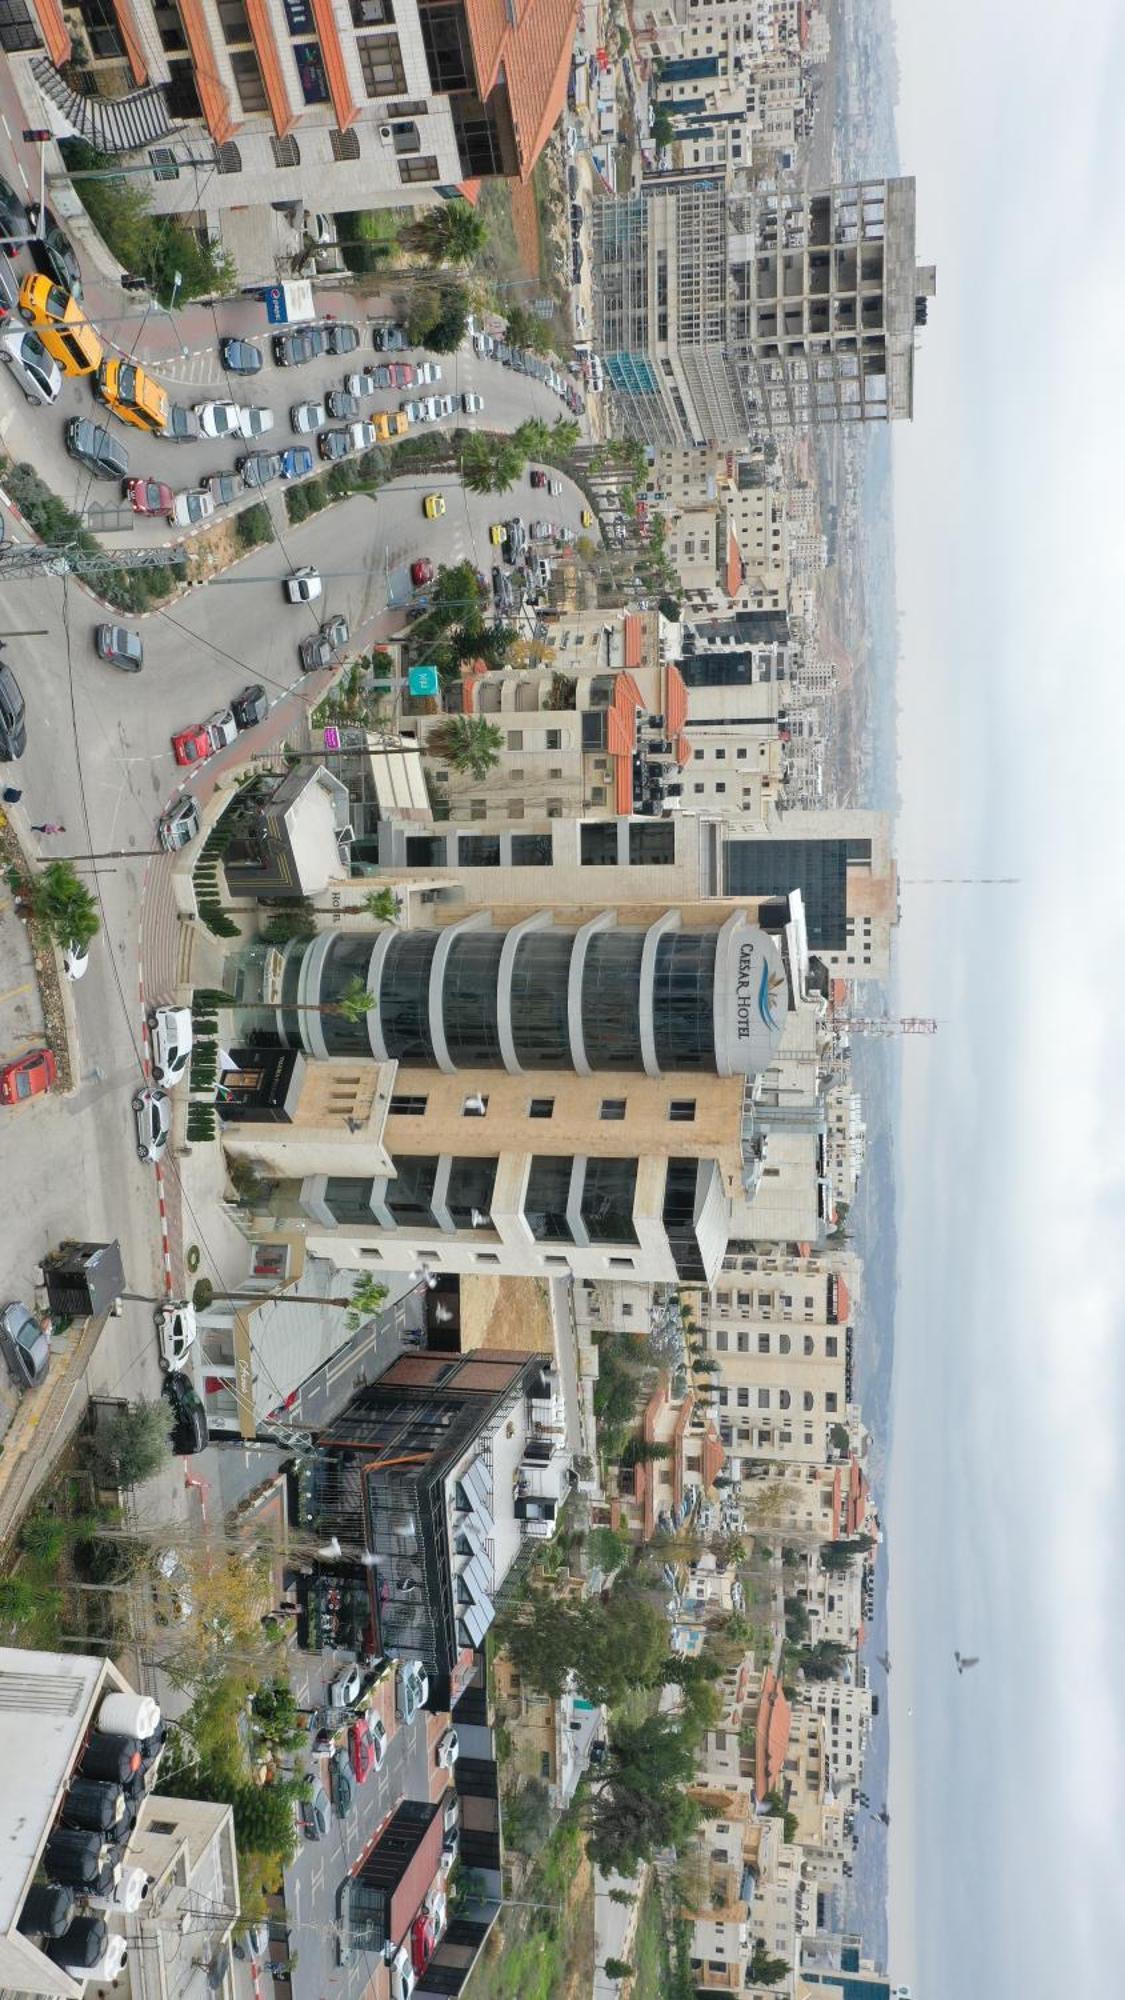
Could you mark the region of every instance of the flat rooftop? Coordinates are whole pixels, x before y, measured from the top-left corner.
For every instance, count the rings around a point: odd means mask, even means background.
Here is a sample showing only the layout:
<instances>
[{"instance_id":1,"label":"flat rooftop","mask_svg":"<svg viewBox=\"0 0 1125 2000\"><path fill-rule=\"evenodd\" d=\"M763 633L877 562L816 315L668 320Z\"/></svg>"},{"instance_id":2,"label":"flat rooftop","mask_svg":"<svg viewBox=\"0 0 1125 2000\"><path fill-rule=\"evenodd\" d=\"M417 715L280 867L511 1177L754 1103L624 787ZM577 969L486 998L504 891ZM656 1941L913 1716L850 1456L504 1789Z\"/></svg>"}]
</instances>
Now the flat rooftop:
<instances>
[{"instance_id":1,"label":"flat rooftop","mask_svg":"<svg viewBox=\"0 0 1125 2000\"><path fill-rule=\"evenodd\" d=\"M14 1929L44 1843L57 1815L60 1797L102 1694L124 1686L110 1665L99 1658L1 1647L0 1652L0 1764L10 1808L0 1836L0 1936Z\"/></svg>"}]
</instances>

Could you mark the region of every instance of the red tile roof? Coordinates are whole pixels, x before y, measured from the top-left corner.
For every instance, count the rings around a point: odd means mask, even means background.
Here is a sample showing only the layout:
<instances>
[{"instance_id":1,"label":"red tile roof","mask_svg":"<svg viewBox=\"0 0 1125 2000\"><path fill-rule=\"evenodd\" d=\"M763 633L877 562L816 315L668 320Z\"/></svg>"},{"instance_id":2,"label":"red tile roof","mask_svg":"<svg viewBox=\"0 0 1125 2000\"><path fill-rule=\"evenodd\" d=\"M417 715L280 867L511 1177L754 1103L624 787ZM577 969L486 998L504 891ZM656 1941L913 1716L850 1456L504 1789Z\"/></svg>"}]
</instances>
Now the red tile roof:
<instances>
[{"instance_id":1,"label":"red tile roof","mask_svg":"<svg viewBox=\"0 0 1125 2000\"><path fill-rule=\"evenodd\" d=\"M64 19L62 8L58 0L35 0L35 8L49 56L52 62L58 65L67 61L71 51L71 38Z\"/></svg>"},{"instance_id":2,"label":"red tile roof","mask_svg":"<svg viewBox=\"0 0 1125 2000\"><path fill-rule=\"evenodd\" d=\"M713 1425L709 1424L704 1434L702 1453L702 1483L707 1490L713 1488L716 1476L721 1471L725 1458L725 1449Z\"/></svg>"},{"instance_id":3,"label":"red tile roof","mask_svg":"<svg viewBox=\"0 0 1125 2000\"><path fill-rule=\"evenodd\" d=\"M526 181L562 111L565 100L578 13L578 0L466 0L466 13L480 97L485 100L500 81L505 84L515 137L520 178Z\"/></svg>"},{"instance_id":4,"label":"red tile roof","mask_svg":"<svg viewBox=\"0 0 1125 2000\"><path fill-rule=\"evenodd\" d=\"M623 622L624 665L626 669L635 669L641 667L643 654L644 623L641 615L633 613L625 616Z\"/></svg>"},{"instance_id":5,"label":"red tile roof","mask_svg":"<svg viewBox=\"0 0 1125 2000\"><path fill-rule=\"evenodd\" d=\"M847 1325L851 1305L849 1292L844 1279L837 1273L835 1279L836 1307L836 1325Z\"/></svg>"},{"instance_id":6,"label":"red tile roof","mask_svg":"<svg viewBox=\"0 0 1125 2000\"><path fill-rule=\"evenodd\" d=\"M852 1535L858 1532L863 1522L867 1509L868 1485L864 1475L854 1457L850 1462L846 1517L847 1534Z\"/></svg>"},{"instance_id":7,"label":"red tile roof","mask_svg":"<svg viewBox=\"0 0 1125 2000\"><path fill-rule=\"evenodd\" d=\"M783 1772L791 1726L792 1712L776 1674L769 1668L763 1672L756 1723L754 1796L760 1801L778 1787Z\"/></svg>"},{"instance_id":8,"label":"red tile roof","mask_svg":"<svg viewBox=\"0 0 1125 2000\"><path fill-rule=\"evenodd\" d=\"M133 81L139 85L145 83L147 74L144 52L131 0L112 0L119 33L128 59Z\"/></svg>"},{"instance_id":9,"label":"red tile roof","mask_svg":"<svg viewBox=\"0 0 1125 2000\"><path fill-rule=\"evenodd\" d=\"M346 63L332 0L311 0L313 14L322 53L329 90L339 129L346 130L358 117L358 109L351 92Z\"/></svg>"},{"instance_id":10,"label":"red tile roof","mask_svg":"<svg viewBox=\"0 0 1125 2000\"><path fill-rule=\"evenodd\" d=\"M841 1470L838 1465L834 1470L833 1479L832 1508L832 1539L838 1539L840 1530L842 1494L842 1483Z\"/></svg>"},{"instance_id":11,"label":"red tile roof","mask_svg":"<svg viewBox=\"0 0 1125 2000\"><path fill-rule=\"evenodd\" d=\"M669 735L675 737L684 730L688 713L688 691L681 672L673 663L667 663L663 671L663 697L665 722Z\"/></svg>"},{"instance_id":12,"label":"red tile roof","mask_svg":"<svg viewBox=\"0 0 1125 2000\"><path fill-rule=\"evenodd\" d=\"M474 712L475 696L475 680L489 671L487 661L477 658L463 663L461 681L462 714L469 715Z\"/></svg>"},{"instance_id":13,"label":"red tile roof","mask_svg":"<svg viewBox=\"0 0 1125 2000\"><path fill-rule=\"evenodd\" d=\"M479 201L483 183L479 177L469 179L457 184L458 192L462 198L471 206L476 206Z\"/></svg>"},{"instance_id":14,"label":"red tile roof","mask_svg":"<svg viewBox=\"0 0 1125 2000\"><path fill-rule=\"evenodd\" d=\"M723 581L727 594L732 597L736 596L744 579L744 569L737 536L732 528L729 533L727 557Z\"/></svg>"},{"instance_id":15,"label":"red tile roof","mask_svg":"<svg viewBox=\"0 0 1125 2000\"><path fill-rule=\"evenodd\" d=\"M686 735L680 734L675 738L674 751L676 762L681 769L686 767L692 760L693 753L691 743Z\"/></svg>"}]
</instances>

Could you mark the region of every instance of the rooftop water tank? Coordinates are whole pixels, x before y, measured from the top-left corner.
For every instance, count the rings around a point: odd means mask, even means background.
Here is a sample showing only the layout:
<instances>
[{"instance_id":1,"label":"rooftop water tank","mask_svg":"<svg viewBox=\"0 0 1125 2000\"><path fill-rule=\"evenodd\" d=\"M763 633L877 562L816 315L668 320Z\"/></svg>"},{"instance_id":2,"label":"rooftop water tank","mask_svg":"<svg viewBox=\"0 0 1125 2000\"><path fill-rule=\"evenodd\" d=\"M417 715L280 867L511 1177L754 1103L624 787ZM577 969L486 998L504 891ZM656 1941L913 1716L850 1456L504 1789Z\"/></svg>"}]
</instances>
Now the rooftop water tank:
<instances>
[{"instance_id":1,"label":"rooftop water tank","mask_svg":"<svg viewBox=\"0 0 1125 2000\"><path fill-rule=\"evenodd\" d=\"M53 1881L80 1887L92 1884L97 1878L109 1854L114 1851L104 1842L98 1832L56 1827L49 1836L44 1849L43 1863L46 1874Z\"/></svg>"},{"instance_id":2,"label":"rooftop water tank","mask_svg":"<svg viewBox=\"0 0 1125 2000\"><path fill-rule=\"evenodd\" d=\"M81 1774L86 1778L108 1780L123 1784L136 1772L140 1770L142 1761L140 1748L137 1737L96 1731L90 1737L80 1763Z\"/></svg>"},{"instance_id":3,"label":"rooftop water tank","mask_svg":"<svg viewBox=\"0 0 1125 2000\"><path fill-rule=\"evenodd\" d=\"M97 1729L113 1734L130 1735L142 1741L152 1736L160 1725L161 1713L159 1705L149 1696L130 1693L112 1693L101 1702L97 1717Z\"/></svg>"},{"instance_id":4,"label":"rooftop water tank","mask_svg":"<svg viewBox=\"0 0 1125 2000\"><path fill-rule=\"evenodd\" d=\"M102 1918L94 1916L83 1916L74 1919L64 1934L47 1945L47 1953L57 1965L79 1977L88 1976L94 1966L105 1956L109 1939L108 1927Z\"/></svg>"},{"instance_id":5,"label":"rooftop water tank","mask_svg":"<svg viewBox=\"0 0 1125 2000\"><path fill-rule=\"evenodd\" d=\"M37 1884L28 1891L18 1921L18 1929L25 1934L36 1934L48 1939L57 1938L65 1932L72 1918L75 1896L72 1887L56 1884Z\"/></svg>"},{"instance_id":6,"label":"rooftop water tank","mask_svg":"<svg viewBox=\"0 0 1125 2000\"><path fill-rule=\"evenodd\" d=\"M70 1827L94 1829L104 1833L114 1830L125 1815L125 1799L120 1785L77 1777L72 1781L64 1798L60 1818L62 1824Z\"/></svg>"}]
</instances>

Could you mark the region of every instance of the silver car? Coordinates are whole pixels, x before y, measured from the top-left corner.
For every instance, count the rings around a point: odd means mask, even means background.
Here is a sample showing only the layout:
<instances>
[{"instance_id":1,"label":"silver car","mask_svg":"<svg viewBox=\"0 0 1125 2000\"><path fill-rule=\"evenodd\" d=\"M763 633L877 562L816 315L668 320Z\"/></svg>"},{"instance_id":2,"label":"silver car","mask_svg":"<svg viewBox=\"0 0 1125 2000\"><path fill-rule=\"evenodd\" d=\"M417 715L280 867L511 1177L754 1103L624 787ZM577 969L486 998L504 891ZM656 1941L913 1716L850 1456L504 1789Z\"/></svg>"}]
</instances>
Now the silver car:
<instances>
[{"instance_id":1,"label":"silver car","mask_svg":"<svg viewBox=\"0 0 1125 2000\"><path fill-rule=\"evenodd\" d=\"M0 335L0 359L6 364L18 383L27 401L33 404L52 404L61 393L62 379L60 370L35 333L30 330L17 328Z\"/></svg>"},{"instance_id":2,"label":"silver car","mask_svg":"<svg viewBox=\"0 0 1125 2000\"><path fill-rule=\"evenodd\" d=\"M136 1126L138 1155L143 1161L158 1162L166 1151L171 1125L171 1102L164 1092L146 1087L134 1095L132 1102Z\"/></svg>"},{"instance_id":3,"label":"silver car","mask_svg":"<svg viewBox=\"0 0 1125 2000\"><path fill-rule=\"evenodd\" d=\"M8 1304L0 1315L0 1342L10 1374L21 1390L37 1386L46 1378L50 1363L49 1341L38 1320L23 1304L17 1301Z\"/></svg>"}]
</instances>

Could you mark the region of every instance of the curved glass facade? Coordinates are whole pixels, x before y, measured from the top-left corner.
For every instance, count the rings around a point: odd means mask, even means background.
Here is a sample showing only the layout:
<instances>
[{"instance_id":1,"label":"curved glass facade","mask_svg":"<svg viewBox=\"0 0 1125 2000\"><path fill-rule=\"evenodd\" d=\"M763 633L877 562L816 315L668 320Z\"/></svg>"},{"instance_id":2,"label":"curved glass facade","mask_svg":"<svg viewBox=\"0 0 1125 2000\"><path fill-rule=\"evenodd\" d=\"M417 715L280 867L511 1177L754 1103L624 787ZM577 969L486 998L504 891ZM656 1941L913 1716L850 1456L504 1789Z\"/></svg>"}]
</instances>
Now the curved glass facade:
<instances>
[{"instance_id":1,"label":"curved glass facade","mask_svg":"<svg viewBox=\"0 0 1125 2000\"><path fill-rule=\"evenodd\" d=\"M528 934L517 945L511 983L511 1024L517 1059L524 1069L573 1069L567 1010L567 987L570 963L575 943L575 933L550 930Z\"/></svg>"},{"instance_id":2,"label":"curved glass facade","mask_svg":"<svg viewBox=\"0 0 1125 2000\"><path fill-rule=\"evenodd\" d=\"M434 960L442 941L441 1020L449 1060L456 1069L504 1067L499 1032L502 963L507 933L495 929L398 932L385 945L377 991L378 1031L389 1059L430 1067L437 1059L429 1027ZM717 933L668 931L657 938L653 958L652 1035L660 1072L715 1072L717 1065L714 1018ZM591 1071L644 1071L640 1009L646 931L611 928L593 931L585 940L581 982L581 1036ZM527 933L516 944L510 972L510 1019L516 1061L525 1070L574 1070L574 1051L568 1009L568 985L578 937L574 931L549 928ZM356 980L366 988L375 937L350 933L332 937L324 956L318 991L307 994L308 1002L332 1007ZM371 1053L371 1023L366 1017L354 1023L329 1012L318 1016L327 1052L335 1057ZM286 1037L307 1044L307 1017L295 1006L300 970L311 945L291 946L284 967L281 1009Z\"/></svg>"}]
</instances>

